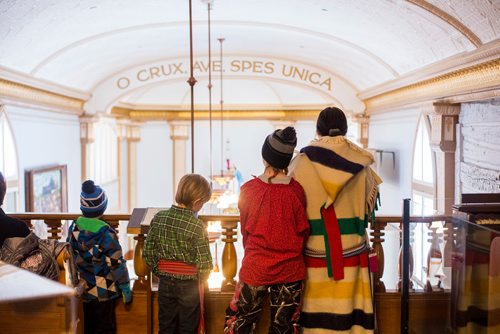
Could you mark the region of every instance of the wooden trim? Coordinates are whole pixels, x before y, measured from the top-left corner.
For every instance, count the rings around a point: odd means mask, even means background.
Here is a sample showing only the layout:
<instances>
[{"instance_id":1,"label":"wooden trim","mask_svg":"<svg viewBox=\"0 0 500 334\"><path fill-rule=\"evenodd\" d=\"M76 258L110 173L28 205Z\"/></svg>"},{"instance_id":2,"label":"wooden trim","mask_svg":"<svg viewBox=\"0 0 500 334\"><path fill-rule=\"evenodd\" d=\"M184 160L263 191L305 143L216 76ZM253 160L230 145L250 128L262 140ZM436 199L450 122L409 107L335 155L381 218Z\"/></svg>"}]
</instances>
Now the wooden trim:
<instances>
[{"instance_id":1,"label":"wooden trim","mask_svg":"<svg viewBox=\"0 0 500 334\"><path fill-rule=\"evenodd\" d=\"M490 193L475 193L473 194L462 194L461 196L461 200L462 204L471 203L500 203L500 194Z\"/></svg>"}]
</instances>

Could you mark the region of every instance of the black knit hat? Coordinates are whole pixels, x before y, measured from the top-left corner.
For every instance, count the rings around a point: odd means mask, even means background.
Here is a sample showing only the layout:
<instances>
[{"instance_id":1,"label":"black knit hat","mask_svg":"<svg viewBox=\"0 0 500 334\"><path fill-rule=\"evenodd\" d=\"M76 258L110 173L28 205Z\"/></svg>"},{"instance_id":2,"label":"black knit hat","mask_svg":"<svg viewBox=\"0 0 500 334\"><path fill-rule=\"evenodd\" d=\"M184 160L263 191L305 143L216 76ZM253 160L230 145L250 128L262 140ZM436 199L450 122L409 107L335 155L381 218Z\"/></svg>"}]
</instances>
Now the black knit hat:
<instances>
[{"instance_id":1,"label":"black knit hat","mask_svg":"<svg viewBox=\"0 0 500 334\"><path fill-rule=\"evenodd\" d=\"M347 132L348 128L347 121L346 117L344 113L341 109L334 107L328 107L321 111L318 117L316 126L318 134L322 136L335 136L340 135L345 136Z\"/></svg>"},{"instance_id":2,"label":"black knit hat","mask_svg":"<svg viewBox=\"0 0 500 334\"><path fill-rule=\"evenodd\" d=\"M287 127L284 129L277 130L267 136L262 147L262 158L274 168L283 169L287 168L293 155L293 153L297 143L296 132L293 127Z\"/></svg>"}]
</instances>

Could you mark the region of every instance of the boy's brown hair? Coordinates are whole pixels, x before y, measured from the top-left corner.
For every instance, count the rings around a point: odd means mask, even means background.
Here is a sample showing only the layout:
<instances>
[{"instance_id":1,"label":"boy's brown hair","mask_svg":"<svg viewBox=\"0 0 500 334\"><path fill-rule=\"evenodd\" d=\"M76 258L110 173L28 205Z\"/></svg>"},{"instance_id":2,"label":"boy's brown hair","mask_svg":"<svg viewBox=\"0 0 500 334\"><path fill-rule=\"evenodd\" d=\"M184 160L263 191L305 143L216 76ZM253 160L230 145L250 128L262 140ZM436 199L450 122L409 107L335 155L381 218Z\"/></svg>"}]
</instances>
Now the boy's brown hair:
<instances>
[{"instance_id":1,"label":"boy's brown hair","mask_svg":"<svg viewBox=\"0 0 500 334\"><path fill-rule=\"evenodd\" d=\"M178 185L176 194L175 199L176 203L184 205L189 208L191 208L195 200L201 199L205 203L210 199L211 195L211 187L208 181L202 176L198 174L185 174L180 180Z\"/></svg>"}]
</instances>

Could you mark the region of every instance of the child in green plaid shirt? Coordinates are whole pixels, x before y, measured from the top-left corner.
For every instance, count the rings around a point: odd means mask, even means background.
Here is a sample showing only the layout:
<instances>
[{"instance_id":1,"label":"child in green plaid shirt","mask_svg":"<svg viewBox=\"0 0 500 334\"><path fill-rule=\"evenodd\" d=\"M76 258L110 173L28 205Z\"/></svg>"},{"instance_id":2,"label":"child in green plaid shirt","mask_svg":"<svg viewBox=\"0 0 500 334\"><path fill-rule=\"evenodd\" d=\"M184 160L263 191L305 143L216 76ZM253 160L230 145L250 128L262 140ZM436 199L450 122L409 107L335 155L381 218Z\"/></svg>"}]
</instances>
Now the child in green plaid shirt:
<instances>
[{"instance_id":1,"label":"child in green plaid shirt","mask_svg":"<svg viewBox=\"0 0 500 334\"><path fill-rule=\"evenodd\" d=\"M180 179L175 197L176 205L172 205L170 209L158 212L151 221L151 225L147 236L143 256L150 268L159 278L159 289L158 296L160 333L195 333L200 321L200 288L206 280L212 269L212 259L209 246L208 234L205 223L195 216L211 196L211 188L209 183L203 176L196 174L187 174Z\"/></svg>"}]
</instances>

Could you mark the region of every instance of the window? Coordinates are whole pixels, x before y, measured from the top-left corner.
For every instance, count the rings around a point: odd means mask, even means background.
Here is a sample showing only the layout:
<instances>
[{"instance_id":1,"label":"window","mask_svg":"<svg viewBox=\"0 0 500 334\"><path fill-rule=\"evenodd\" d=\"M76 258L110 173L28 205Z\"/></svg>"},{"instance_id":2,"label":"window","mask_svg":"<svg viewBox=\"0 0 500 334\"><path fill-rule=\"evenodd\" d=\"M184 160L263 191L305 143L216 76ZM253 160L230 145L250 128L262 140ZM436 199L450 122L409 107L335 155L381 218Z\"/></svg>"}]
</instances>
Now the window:
<instances>
[{"instance_id":1,"label":"window","mask_svg":"<svg viewBox=\"0 0 500 334\"><path fill-rule=\"evenodd\" d=\"M412 196L412 214L416 216L427 216L435 213L434 202L434 159L430 144L428 120L426 116L422 116L419 122L416 135L413 157ZM424 287L427 277L427 271L423 269L427 266L427 256L429 251L430 243L428 242L430 229L424 224L421 223L411 224L411 239L413 252L414 268L412 279L418 285L420 289Z\"/></svg>"},{"instance_id":2,"label":"window","mask_svg":"<svg viewBox=\"0 0 500 334\"><path fill-rule=\"evenodd\" d=\"M430 144L427 119L424 115L420 120L417 130L413 158L412 196L413 203L412 208L412 213L415 215L431 215L434 211L434 164L433 153Z\"/></svg>"},{"instance_id":3,"label":"window","mask_svg":"<svg viewBox=\"0 0 500 334\"><path fill-rule=\"evenodd\" d=\"M19 210L19 182L18 171L17 154L14 140L10 126L4 111L2 107L0 107L0 170L3 174L7 183L7 192L4 201L3 207L6 212L15 212Z\"/></svg>"}]
</instances>

